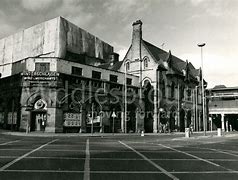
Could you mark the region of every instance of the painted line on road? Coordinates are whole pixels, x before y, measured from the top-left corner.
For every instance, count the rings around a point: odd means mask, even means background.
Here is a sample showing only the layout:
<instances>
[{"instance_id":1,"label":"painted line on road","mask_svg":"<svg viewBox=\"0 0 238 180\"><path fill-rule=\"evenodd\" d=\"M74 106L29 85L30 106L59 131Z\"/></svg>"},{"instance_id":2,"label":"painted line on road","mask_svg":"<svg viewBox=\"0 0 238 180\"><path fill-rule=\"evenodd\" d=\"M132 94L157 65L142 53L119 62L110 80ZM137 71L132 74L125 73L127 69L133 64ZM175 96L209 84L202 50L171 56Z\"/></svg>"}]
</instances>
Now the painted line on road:
<instances>
[{"instance_id":1,"label":"painted line on road","mask_svg":"<svg viewBox=\"0 0 238 180\"><path fill-rule=\"evenodd\" d=\"M37 148L23 155L12 161L8 163L2 167L1 166L0 171L2 171L6 169L17 162L31 154L48 145L49 144L50 144L58 140L59 139L54 139L56 140L53 140L45 144L44 144Z\"/></svg>"},{"instance_id":2,"label":"painted line on road","mask_svg":"<svg viewBox=\"0 0 238 180\"><path fill-rule=\"evenodd\" d=\"M89 173L106 174L141 174L164 174L163 172L159 171L92 171ZM86 171L78 171L60 170L4 170L4 172L18 172L43 173L83 173ZM238 171L177 171L175 172L173 171L168 173L179 174L229 174L238 173Z\"/></svg>"},{"instance_id":3,"label":"painted line on road","mask_svg":"<svg viewBox=\"0 0 238 180\"><path fill-rule=\"evenodd\" d=\"M46 148L48 149L42 149L39 151L52 152L52 151L59 152L57 151L62 152L60 151L65 152L85 152L85 150L78 150L74 149L76 150L66 149L52 149ZM131 150L123 151L117 150L119 149L115 150L117 149L113 150L115 149L107 150L97 150L93 149L95 150L90 149L91 152L113 152L117 153L126 152L131 152ZM29 150L31 149L16 148L17 149L13 148L15 149L3 148L5 149L0 149L0 151L25 151ZM147 151L150 152L152 151Z\"/></svg>"},{"instance_id":4,"label":"painted line on road","mask_svg":"<svg viewBox=\"0 0 238 180\"><path fill-rule=\"evenodd\" d=\"M189 156L204 162L208 163L217 167L220 167L224 169L229 171L233 171L233 170L226 168L218 164L214 163L210 161L199 157L183 151L178 150L168 146L161 144L157 144L165 148L173 150L177 152L182 153Z\"/></svg>"},{"instance_id":5,"label":"painted line on road","mask_svg":"<svg viewBox=\"0 0 238 180\"><path fill-rule=\"evenodd\" d=\"M238 157L238 154L233 154L232 151L226 150L217 149L209 148L205 148L195 147L198 149L207 150L211 151L209 153L214 153L214 151L220 153L221 153L233 156ZM201 153L207 153L206 151L202 151ZM198 153L200 152L195 152Z\"/></svg>"},{"instance_id":6,"label":"painted line on road","mask_svg":"<svg viewBox=\"0 0 238 180\"><path fill-rule=\"evenodd\" d=\"M7 145L17 142L22 141L20 140L14 140L16 141L11 141L3 143L0 144L1 145Z\"/></svg>"},{"instance_id":7,"label":"painted line on road","mask_svg":"<svg viewBox=\"0 0 238 180\"><path fill-rule=\"evenodd\" d=\"M217 152L225 154L232 156L238 157L238 154L235 154L224 151L216 149L205 148L216 152Z\"/></svg>"},{"instance_id":8,"label":"painted line on road","mask_svg":"<svg viewBox=\"0 0 238 180\"><path fill-rule=\"evenodd\" d=\"M86 154L84 168L84 180L90 180L90 158L89 143L89 139L87 139L86 144L86 148L85 152Z\"/></svg>"},{"instance_id":9,"label":"painted line on road","mask_svg":"<svg viewBox=\"0 0 238 180\"><path fill-rule=\"evenodd\" d=\"M25 159L51 159L68 160L84 160L87 158L67 157L61 157L43 156L27 156L29 157L25 157ZM144 159L134 158L116 158L116 159L112 157L113 158L106 158L108 157L102 158L94 158L90 157L90 160L95 160L112 161L145 161ZM152 158L149 160L156 161L201 161L197 159L170 159L156 158ZM208 159L207 160L211 161L215 161L232 162L237 162L238 160L238 159ZM11 159L16 158L19 156L0 156L0 159Z\"/></svg>"},{"instance_id":10,"label":"painted line on road","mask_svg":"<svg viewBox=\"0 0 238 180\"><path fill-rule=\"evenodd\" d=\"M155 167L159 170L161 171L169 177L173 179L174 180L179 180L179 178L178 178L172 174L167 171L163 168L155 163L151 160L149 159L145 156L130 146L120 141L118 141L119 143L130 149L140 156L145 160Z\"/></svg>"}]
</instances>

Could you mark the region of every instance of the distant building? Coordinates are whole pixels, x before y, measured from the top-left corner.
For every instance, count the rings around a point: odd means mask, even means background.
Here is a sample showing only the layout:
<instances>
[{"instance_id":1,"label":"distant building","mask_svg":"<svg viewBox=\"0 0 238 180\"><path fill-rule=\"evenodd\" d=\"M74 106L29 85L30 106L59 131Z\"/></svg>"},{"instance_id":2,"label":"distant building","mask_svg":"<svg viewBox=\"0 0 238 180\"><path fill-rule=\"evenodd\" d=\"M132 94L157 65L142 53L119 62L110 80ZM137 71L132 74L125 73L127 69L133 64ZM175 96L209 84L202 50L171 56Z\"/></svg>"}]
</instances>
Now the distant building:
<instances>
[{"instance_id":1,"label":"distant building","mask_svg":"<svg viewBox=\"0 0 238 180\"><path fill-rule=\"evenodd\" d=\"M142 23L140 20L133 23L132 42L130 48L129 48L121 66L120 71L125 72L125 66L127 74L139 76L142 83L145 106L145 113L144 126L145 132L157 132L164 131L165 127L169 131L184 131L186 127L192 126L196 131L203 129L202 114L201 85L200 70L195 68L190 62L181 60L172 54L171 51L167 52L146 41L142 37Z\"/></svg>"},{"instance_id":2,"label":"distant building","mask_svg":"<svg viewBox=\"0 0 238 180\"><path fill-rule=\"evenodd\" d=\"M209 118L210 128L213 129L220 128L224 131L229 131L238 130L238 100L238 87L227 87L223 85L219 85L211 89L208 89L207 94L208 110L209 114Z\"/></svg>"}]
</instances>

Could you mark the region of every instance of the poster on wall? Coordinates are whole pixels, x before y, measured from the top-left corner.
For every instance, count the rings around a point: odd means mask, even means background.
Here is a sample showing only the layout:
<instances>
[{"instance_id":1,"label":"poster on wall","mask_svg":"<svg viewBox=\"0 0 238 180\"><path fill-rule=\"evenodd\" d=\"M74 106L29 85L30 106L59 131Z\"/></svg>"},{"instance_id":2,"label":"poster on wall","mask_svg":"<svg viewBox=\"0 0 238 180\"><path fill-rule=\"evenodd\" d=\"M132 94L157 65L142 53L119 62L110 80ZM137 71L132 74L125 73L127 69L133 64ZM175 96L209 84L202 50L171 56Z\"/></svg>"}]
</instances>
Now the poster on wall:
<instances>
[{"instance_id":1,"label":"poster on wall","mask_svg":"<svg viewBox=\"0 0 238 180\"><path fill-rule=\"evenodd\" d=\"M80 127L81 125L81 118L80 113L64 113L64 126L69 127Z\"/></svg>"},{"instance_id":2,"label":"poster on wall","mask_svg":"<svg viewBox=\"0 0 238 180\"><path fill-rule=\"evenodd\" d=\"M94 116L93 123L93 124L102 122L100 121L101 117L100 116L96 116L95 118ZM88 117L87 120L87 124L92 124L92 117Z\"/></svg>"},{"instance_id":3,"label":"poster on wall","mask_svg":"<svg viewBox=\"0 0 238 180\"><path fill-rule=\"evenodd\" d=\"M17 112L12 112L14 113L10 112L8 114L8 124L16 124L17 120Z\"/></svg>"}]
</instances>

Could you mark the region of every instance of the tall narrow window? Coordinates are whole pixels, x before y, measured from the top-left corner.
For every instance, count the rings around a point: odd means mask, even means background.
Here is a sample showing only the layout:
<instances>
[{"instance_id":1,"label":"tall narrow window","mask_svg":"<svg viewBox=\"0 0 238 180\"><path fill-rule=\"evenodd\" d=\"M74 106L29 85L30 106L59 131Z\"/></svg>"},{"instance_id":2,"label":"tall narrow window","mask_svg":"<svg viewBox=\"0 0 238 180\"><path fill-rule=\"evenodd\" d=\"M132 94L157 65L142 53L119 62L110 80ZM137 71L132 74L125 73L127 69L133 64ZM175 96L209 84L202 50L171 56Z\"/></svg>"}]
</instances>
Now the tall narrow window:
<instances>
[{"instance_id":1,"label":"tall narrow window","mask_svg":"<svg viewBox=\"0 0 238 180\"><path fill-rule=\"evenodd\" d=\"M176 83L172 82L171 87L171 98L174 98L175 96L174 97L175 93L175 84Z\"/></svg>"},{"instance_id":2,"label":"tall narrow window","mask_svg":"<svg viewBox=\"0 0 238 180\"><path fill-rule=\"evenodd\" d=\"M126 62L126 71L130 70L130 62Z\"/></svg>"},{"instance_id":3,"label":"tall narrow window","mask_svg":"<svg viewBox=\"0 0 238 180\"><path fill-rule=\"evenodd\" d=\"M40 72L45 72L50 71L50 63L35 63L35 71Z\"/></svg>"},{"instance_id":4,"label":"tall narrow window","mask_svg":"<svg viewBox=\"0 0 238 180\"><path fill-rule=\"evenodd\" d=\"M184 86L181 86L180 91L180 98L183 99L184 99L184 88L185 90Z\"/></svg>"},{"instance_id":5,"label":"tall narrow window","mask_svg":"<svg viewBox=\"0 0 238 180\"><path fill-rule=\"evenodd\" d=\"M149 59L150 58L146 57L144 59L144 69L148 68Z\"/></svg>"},{"instance_id":6,"label":"tall narrow window","mask_svg":"<svg viewBox=\"0 0 238 180\"><path fill-rule=\"evenodd\" d=\"M161 83L162 88L161 86L162 93L162 97L166 97L166 91L164 79Z\"/></svg>"}]
</instances>

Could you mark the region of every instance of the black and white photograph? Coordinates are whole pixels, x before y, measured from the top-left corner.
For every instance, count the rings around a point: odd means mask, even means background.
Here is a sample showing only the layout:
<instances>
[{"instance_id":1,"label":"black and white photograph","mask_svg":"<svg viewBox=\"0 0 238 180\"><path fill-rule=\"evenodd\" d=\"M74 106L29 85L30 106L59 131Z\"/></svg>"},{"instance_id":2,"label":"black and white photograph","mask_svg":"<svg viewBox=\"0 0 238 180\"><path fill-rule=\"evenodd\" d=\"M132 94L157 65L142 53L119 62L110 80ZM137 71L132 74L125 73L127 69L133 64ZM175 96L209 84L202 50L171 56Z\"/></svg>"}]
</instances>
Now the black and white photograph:
<instances>
[{"instance_id":1,"label":"black and white photograph","mask_svg":"<svg viewBox=\"0 0 238 180\"><path fill-rule=\"evenodd\" d=\"M5 180L176 180L238 180L238 4L238 0L0 0L0 179Z\"/></svg>"}]
</instances>

